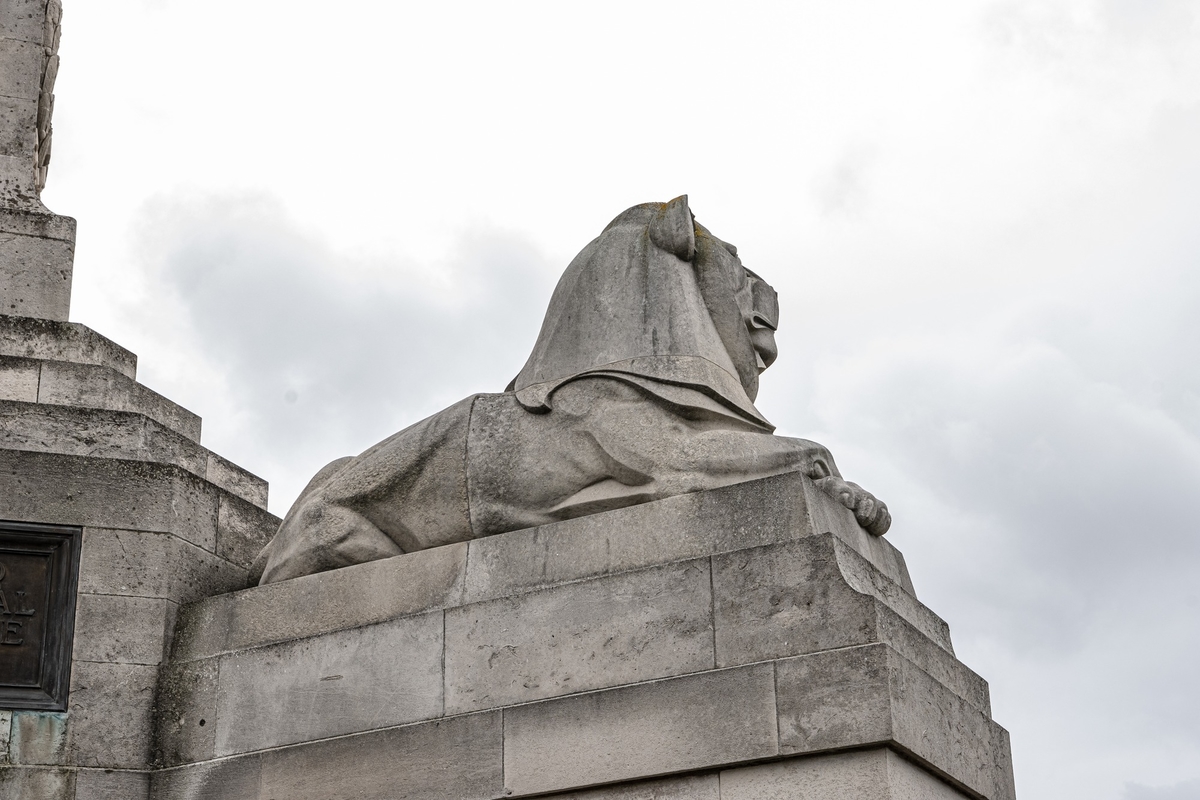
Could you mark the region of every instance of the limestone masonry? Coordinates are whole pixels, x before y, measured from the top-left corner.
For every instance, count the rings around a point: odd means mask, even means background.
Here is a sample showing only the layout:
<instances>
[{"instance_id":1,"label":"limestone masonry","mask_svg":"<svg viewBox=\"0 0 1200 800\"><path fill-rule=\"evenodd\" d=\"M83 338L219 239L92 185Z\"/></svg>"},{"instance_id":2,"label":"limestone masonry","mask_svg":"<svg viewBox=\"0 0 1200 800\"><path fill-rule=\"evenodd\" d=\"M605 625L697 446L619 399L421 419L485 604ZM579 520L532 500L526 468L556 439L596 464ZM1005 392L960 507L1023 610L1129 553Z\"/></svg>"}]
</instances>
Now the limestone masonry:
<instances>
[{"instance_id":1,"label":"limestone masonry","mask_svg":"<svg viewBox=\"0 0 1200 800\"><path fill-rule=\"evenodd\" d=\"M75 222L43 207L61 19L60 0L4 0L0 7L0 800L435 800L531 797L590 800L1012 800L1014 793L1008 733L992 720L987 683L956 659L946 623L918 601L902 555L886 540L887 506L841 476L827 451L815 443L777 436L753 406L759 373L774 361L774 290L742 266L736 250L696 223L685 198L631 208L589 245L563 277L531 359L507 392L475 396L316 476L285 522L267 512L267 483L202 446L200 418L136 382L136 356L69 317Z\"/></svg>"}]
</instances>

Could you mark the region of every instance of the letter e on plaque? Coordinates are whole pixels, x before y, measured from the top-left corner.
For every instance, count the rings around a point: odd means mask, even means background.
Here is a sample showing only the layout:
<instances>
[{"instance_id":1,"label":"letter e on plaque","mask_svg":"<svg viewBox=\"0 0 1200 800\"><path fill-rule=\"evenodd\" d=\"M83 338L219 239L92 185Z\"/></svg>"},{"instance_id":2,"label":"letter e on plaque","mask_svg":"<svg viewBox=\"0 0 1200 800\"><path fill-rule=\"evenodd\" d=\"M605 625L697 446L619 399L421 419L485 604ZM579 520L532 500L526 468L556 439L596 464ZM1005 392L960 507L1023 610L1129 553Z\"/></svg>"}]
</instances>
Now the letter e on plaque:
<instances>
[{"instance_id":1,"label":"letter e on plaque","mask_svg":"<svg viewBox=\"0 0 1200 800\"><path fill-rule=\"evenodd\" d=\"M75 527L0 521L0 709L66 710L71 668L71 658L82 530Z\"/></svg>"}]
</instances>

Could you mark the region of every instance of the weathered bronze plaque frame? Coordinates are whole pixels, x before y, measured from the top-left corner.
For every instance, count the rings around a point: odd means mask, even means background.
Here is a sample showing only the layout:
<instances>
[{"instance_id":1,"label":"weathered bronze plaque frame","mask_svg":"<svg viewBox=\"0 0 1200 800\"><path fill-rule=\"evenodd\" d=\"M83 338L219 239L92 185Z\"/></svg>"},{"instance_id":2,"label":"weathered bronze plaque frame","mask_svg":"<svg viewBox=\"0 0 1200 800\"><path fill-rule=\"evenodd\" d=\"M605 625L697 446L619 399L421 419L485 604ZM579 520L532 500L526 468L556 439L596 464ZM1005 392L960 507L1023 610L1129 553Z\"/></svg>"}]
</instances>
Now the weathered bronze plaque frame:
<instances>
[{"instance_id":1,"label":"weathered bronze plaque frame","mask_svg":"<svg viewBox=\"0 0 1200 800\"><path fill-rule=\"evenodd\" d=\"M0 521L0 709L63 711L67 709L82 533L79 527Z\"/></svg>"}]
</instances>

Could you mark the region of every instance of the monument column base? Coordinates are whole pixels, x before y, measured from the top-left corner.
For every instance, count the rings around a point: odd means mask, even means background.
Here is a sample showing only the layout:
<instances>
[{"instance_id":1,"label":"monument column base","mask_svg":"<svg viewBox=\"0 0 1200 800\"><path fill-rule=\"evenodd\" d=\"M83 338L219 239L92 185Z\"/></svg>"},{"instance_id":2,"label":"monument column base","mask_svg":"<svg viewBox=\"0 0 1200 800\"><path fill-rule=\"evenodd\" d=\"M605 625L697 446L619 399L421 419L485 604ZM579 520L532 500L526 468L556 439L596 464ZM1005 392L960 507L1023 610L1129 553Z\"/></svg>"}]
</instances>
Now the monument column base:
<instances>
[{"instance_id":1,"label":"monument column base","mask_svg":"<svg viewBox=\"0 0 1200 800\"><path fill-rule=\"evenodd\" d=\"M75 219L42 211L0 209L0 314L63 321L69 319L76 224Z\"/></svg>"}]
</instances>

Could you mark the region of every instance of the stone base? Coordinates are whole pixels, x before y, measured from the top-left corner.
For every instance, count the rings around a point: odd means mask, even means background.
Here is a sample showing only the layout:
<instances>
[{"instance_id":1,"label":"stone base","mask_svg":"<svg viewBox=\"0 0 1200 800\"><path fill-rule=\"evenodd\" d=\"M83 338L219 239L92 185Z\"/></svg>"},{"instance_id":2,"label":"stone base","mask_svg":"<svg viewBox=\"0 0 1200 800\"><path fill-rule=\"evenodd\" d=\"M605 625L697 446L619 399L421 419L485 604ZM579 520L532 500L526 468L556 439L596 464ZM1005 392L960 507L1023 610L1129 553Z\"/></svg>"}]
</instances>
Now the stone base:
<instances>
[{"instance_id":1,"label":"stone base","mask_svg":"<svg viewBox=\"0 0 1200 800\"><path fill-rule=\"evenodd\" d=\"M136 357L80 324L0 315L0 521L61 525L83 529L66 713L0 708L0 800L145 800L149 791L160 667L169 652L179 605L246 586L249 564L280 522L266 511L267 483L200 446L200 418L136 382Z\"/></svg>"},{"instance_id":2,"label":"stone base","mask_svg":"<svg viewBox=\"0 0 1200 800\"><path fill-rule=\"evenodd\" d=\"M69 318L76 224L74 219L45 212L0 209L0 314L64 321Z\"/></svg>"},{"instance_id":3,"label":"stone base","mask_svg":"<svg viewBox=\"0 0 1200 800\"><path fill-rule=\"evenodd\" d=\"M152 798L239 800L357 798L502 798L506 797L671 798L750 798L1013 798L1008 734L991 720L987 684L954 658L946 624L913 597L902 556L885 541L866 536L849 513L794 473L244 590L185 606L159 691L158 771L152 777Z\"/></svg>"}]
</instances>

